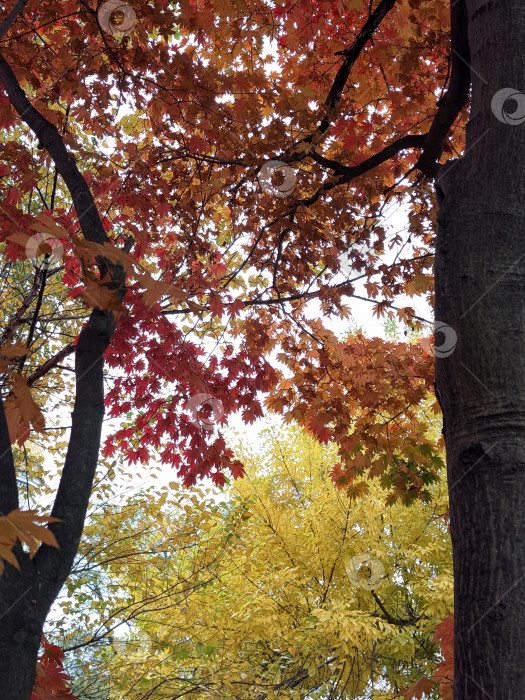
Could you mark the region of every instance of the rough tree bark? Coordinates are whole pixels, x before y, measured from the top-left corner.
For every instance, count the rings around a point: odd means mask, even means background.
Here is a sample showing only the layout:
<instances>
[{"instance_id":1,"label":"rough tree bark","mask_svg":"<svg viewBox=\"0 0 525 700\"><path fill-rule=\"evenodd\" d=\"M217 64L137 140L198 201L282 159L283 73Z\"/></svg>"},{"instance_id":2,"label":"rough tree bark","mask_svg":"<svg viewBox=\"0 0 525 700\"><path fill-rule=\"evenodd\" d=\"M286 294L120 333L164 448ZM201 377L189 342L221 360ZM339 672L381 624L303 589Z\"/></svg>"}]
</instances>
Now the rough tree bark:
<instances>
[{"instance_id":1,"label":"rough tree bark","mask_svg":"<svg viewBox=\"0 0 525 700\"><path fill-rule=\"evenodd\" d=\"M472 80L472 98L465 153L436 176L441 196L435 267L435 314L437 322L449 325L436 336L436 382L444 417L450 500L450 516L454 561L455 599L455 700L514 700L525 697L525 248L525 132L523 94L506 100L502 89L525 90L525 6L522 0L465 0L466 12L458 28L464 48L468 39Z\"/></svg>"}]
</instances>

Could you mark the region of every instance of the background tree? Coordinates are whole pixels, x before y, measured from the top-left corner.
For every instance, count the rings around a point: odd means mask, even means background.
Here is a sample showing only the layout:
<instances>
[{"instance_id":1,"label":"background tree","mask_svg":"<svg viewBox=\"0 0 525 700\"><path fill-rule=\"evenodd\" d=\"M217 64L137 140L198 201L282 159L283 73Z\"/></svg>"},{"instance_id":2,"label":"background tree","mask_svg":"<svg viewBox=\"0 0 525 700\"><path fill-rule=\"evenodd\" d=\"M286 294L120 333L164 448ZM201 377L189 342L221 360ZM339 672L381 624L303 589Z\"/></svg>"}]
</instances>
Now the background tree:
<instances>
[{"instance_id":1,"label":"background tree","mask_svg":"<svg viewBox=\"0 0 525 700\"><path fill-rule=\"evenodd\" d=\"M372 692L376 698L392 698L425 676L430 679L439 659L439 646L432 641L434 627L452 610L452 566L446 518L447 500L445 480L431 486L432 502L384 508L384 494L377 478L370 483L370 493L353 503L334 487L329 475L336 456L335 445L324 447L296 428L283 430L267 429L256 453L241 452L247 475L224 491L222 503L201 487L176 497L166 492L161 501L135 496L121 508L109 504L90 519L61 605L62 611L48 627L50 636L63 644L73 678L72 691L81 698L100 698L100 679L105 679L107 697L154 698L193 696L223 698L356 698Z\"/></svg>"}]
</instances>

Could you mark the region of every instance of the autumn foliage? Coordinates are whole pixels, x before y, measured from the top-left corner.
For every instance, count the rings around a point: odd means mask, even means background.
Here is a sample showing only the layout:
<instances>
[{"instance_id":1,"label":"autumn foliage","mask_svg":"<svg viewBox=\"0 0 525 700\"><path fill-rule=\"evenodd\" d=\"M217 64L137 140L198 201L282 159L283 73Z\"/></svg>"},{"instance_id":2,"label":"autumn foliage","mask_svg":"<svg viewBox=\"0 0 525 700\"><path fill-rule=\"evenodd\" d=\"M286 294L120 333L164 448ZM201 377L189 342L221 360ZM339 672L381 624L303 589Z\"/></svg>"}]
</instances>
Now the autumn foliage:
<instances>
[{"instance_id":1,"label":"autumn foliage","mask_svg":"<svg viewBox=\"0 0 525 700\"><path fill-rule=\"evenodd\" d=\"M48 642L44 637L42 640L42 652L37 667L37 673L35 683L31 700L78 700L69 690L70 677L65 672L63 667L64 653L58 646Z\"/></svg>"},{"instance_id":2,"label":"autumn foliage","mask_svg":"<svg viewBox=\"0 0 525 700\"><path fill-rule=\"evenodd\" d=\"M58 548L58 544L54 535L44 524L51 522L57 522L55 518L39 515L35 510L23 511L17 510L12 511L6 516L0 516L0 575L4 569L4 560L13 566L19 568L18 560L13 551L14 546L18 543L26 545L31 557L35 554L41 542Z\"/></svg>"},{"instance_id":3,"label":"autumn foliage","mask_svg":"<svg viewBox=\"0 0 525 700\"><path fill-rule=\"evenodd\" d=\"M312 0L237 3L232 0L128 1L120 11L110 2L19 0L1 25L0 156L0 245L4 261L1 347L5 412L10 441L21 449L30 437L52 448L59 466L64 460L70 433L58 417L83 403L78 390L89 372L104 355L104 403L111 428L103 431L100 458L103 468L137 470L154 459L169 466L187 488L208 476L220 487L245 470L224 437L224 427L234 414L251 424L268 409L304 426L317 440L337 447L330 477L351 499L369 492L369 480L378 477L388 504L427 502L442 465L442 440L431 433L421 406L433 389L433 355L420 338L429 334L428 323L414 312L413 296L431 302L435 218L432 188L422 173L430 129L448 76L448 8L445 0L380 0ZM70 525L63 519L14 510L0 520L0 556L16 567L12 547L18 538L34 553L37 541L55 547ZM392 317L406 332L402 340L372 338L348 327L354 300L365 301L374 317ZM443 144L445 158L463 142L463 122L459 121ZM41 660L38 680L45 688L44 666L61 676L60 659L54 652ZM387 218L403 202L403 225L391 227ZM87 368L72 382L73 357ZM92 406L102 427L101 403L95 396ZM281 171L268 175L268 164L277 159ZM85 495L84 514L92 482L86 477ZM70 506L64 496L56 513ZM8 529L16 519L17 536Z\"/></svg>"},{"instance_id":4,"label":"autumn foliage","mask_svg":"<svg viewBox=\"0 0 525 700\"><path fill-rule=\"evenodd\" d=\"M60 180L43 197L50 209L41 202L22 206L50 166L46 153L39 153L4 95L1 124L11 135L2 148L7 189L2 205L3 236L11 259L23 258L31 230L52 235L64 245L62 281L68 291L63 304L80 316L79 295L89 306L111 309L121 319L107 356L108 367L123 368L106 395L110 416L130 416L104 447L106 456L118 451L133 463L148 460L156 448L189 484L205 473L221 483L223 470L241 473L220 436L207 434L192 422L188 404L196 394L206 394L221 405L219 425L238 410L249 422L262 414L260 395L270 393L270 404L309 426L320 439L334 438L341 445L342 471L348 481L385 434L376 409L381 401L393 444L373 472L384 471L398 494L407 483L417 495L422 485L400 473L394 457L412 420L409 413L393 423L403 400L416 404L430 385L432 357L416 348L369 348L378 360L363 374L359 363L368 363L366 343L354 348L327 337L320 318L308 319L307 304L317 301L323 314L342 314L361 282L376 314L386 313L396 295L426 293L431 289L431 204L429 187L412 173L396 192L408 201L412 249L387 265L381 254L402 241L401 234L390 234L379 216L386 192L414 161L415 153L401 151L376 168L366 159L432 116L436 106L430 98L446 71L446 2L397 3L358 56L351 82L337 89L346 55L367 19L368 2L256 4L240 13L230 2L182 3L178 12L167 2L133 6L136 21L131 32L120 38L102 30L96 10L43 2L23 16L43 40L35 55L31 32L14 29L3 50L35 107L64 134L64 143L80 165L103 217L103 225L116 249L132 238L131 254L79 240L78 222ZM264 161L277 155L293 169L296 185L288 198L263 191L257 177ZM362 376L368 385L333 408L331 391L320 391L310 352L317 355L321 366L348 382ZM102 255L130 272L124 307L107 286L100 286L93 264ZM346 431L357 401L371 409L350 438ZM401 459L431 472L431 457L420 452ZM358 161L368 165L350 192L345 185ZM387 406L393 378L405 383L395 405ZM284 376L267 362L272 352L286 356ZM277 55L264 58L263 44L277 38ZM224 336L222 347L203 347L202 338ZM326 111L330 130L316 133L316 122ZM412 319L410 306L396 311L402 321ZM336 90L337 99L327 112L322 102ZM385 357L398 365L391 376L382 363ZM315 55L305 60L304 47L315 41ZM301 395L316 398L306 411ZM334 415L341 415L340 425L327 429ZM25 412L18 421L26 427L32 418ZM35 162L27 172L19 164ZM209 417L210 405L198 409ZM121 112L110 116L114 104Z\"/></svg>"},{"instance_id":5,"label":"autumn foliage","mask_svg":"<svg viewBox=\"0 0 525 700\"><path fill-rule=\"evenodd\" d=\"M251 449L246 446L245 433L233 437L232 447L246 466L246 477L235 481L217 497L215 489L201 485L177 492L171 488L134 494L114 505L98 492L76 563L59 604L61 612L49 625L50 634L66 648L74 691L80 696L111 689L132 700L147 697L172 698L190 691L214 698L272 698L325 697L329 692L345 700L362 696L372 688L381 699L396 697L396 690L418 683L434 690L440 666L440 648L433 629L451 610L453 589L450 545L444 513L448 499L444 481L429 486L433 501L385 507L379 478L368 480L369 493L354 501L335 490L329 476L336 452L335 444L323 446L295 426L277 429L274 416ZM368 559L371 569L359 566Z\"/></svg>"}]
</instances>

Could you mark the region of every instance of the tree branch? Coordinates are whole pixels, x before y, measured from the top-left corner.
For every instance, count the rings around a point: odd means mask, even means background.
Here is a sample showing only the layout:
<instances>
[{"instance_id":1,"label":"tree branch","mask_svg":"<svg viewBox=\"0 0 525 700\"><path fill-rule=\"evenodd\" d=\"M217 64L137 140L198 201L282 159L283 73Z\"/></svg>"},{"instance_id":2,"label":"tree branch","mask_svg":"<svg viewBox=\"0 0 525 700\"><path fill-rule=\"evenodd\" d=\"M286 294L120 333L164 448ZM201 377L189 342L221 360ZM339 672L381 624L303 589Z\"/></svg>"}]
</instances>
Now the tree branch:
<instances>
[{"instance_id":1,"label":"tree branch","mask_svg":"<svg viewBox=\"0 0 525 700\"><path fill-rule=\"evenodd\" d=\"M340 98L343 89L349 76L350 72L360 55L366 44L372 37L374 33L388 12L394 7L396 0L381 0L378 6L368 18L351 47L335 54L344 56L344 60L338 71L333 83L332 87L325 101L325 105L330 109L334 107Z\"/></svg>"},{"instance_id":2,"label":"tree branch","mask_svg":"<svg viewBox=\"0 0 525 700\"><path fill-rule=\"evenodd\" d=\"M95 309L80 334L77 342L75 362L76 390L69 444L52 514L61 521L50 525L59 543L60 550L43 544L33 560L33 571L38 571L39 582L38 611L44 618L70 570L81 538L97 464L104 411L103 356L108 346L115 327L115 320L112 312ZM90 190L75 162L68 152L56 127L31 105L11 68L0 54L0 79L12 105L49 153L70 192L84 237L89 241L103 244L109 241ZM110 284L122 299L125 293L125 275L121 265L111 265L102 259L98 262L102 270L111 268L114 280Z\"/></svg>"},{"instance_id":3,"label":"tree branch","mask_svg":"<svg viewBox=\"0 0 525 700\"><path fill-rule=\"evenodd\" d=\"M37 295L42 282L43 270L39 268L36 271L32 287L25 296L18 310L8 323L0 339L0 346L3 346L9 343L17 329L22 325L24 315L31 304Z\"/></svg>"},{"instance_id":4,"label":"tree branch","mask_svg":"<svg viewBox=\"0 0 525 700\"><path fill-rule=\"evenodd\" d=\"M0 41L4 37L16 20L18 16L24 9L28 1L29 0L17 0L15 5L4 20L0 24Z\"/></svg>"},{"instance_id":5,"label":"tree branch","mask_svg":"<svg viewBox=\"0 0 525 700\"><path fill-rule=\"evenodd\" d=\"M35 566L39 569L40 579L49 585L42 592L46 599L45 604L51 604L69 572L79 545L97 465L104 411L103 356L110 342L114 325L112 313L95 309L86 325L80 334L76 348L75 362L76 390L70 439L63 469L51 515L61 521L50 526L59 542L60 550L43 544L34 559Z\"/></svg>"},{"instance_id":6,"label":"tree branch","mask_svg":"<svg viewBox=\"0 0 525 700\"><path fill-rule=\"evenodd\" d=\"M392 9L397 0L382 0L374 11L370 15L352 45L348 48L335 54L344 56L344 59L334 79L332 86L324 103L327 110L316 131L302 141L308 143L316 142L322 134L328 130L331 120L331 113L336 107L351 71L355 63L359 57L366 44L370 39L388 12Z\"/></svg>"},{"instance_id":7,"label":"tree branch","mask_svg":"<svg viewBox=\"0 0 525 700\"><path fill-rule=\"evenodd\" d=\"M381 610L384 616L384 619L391 624L398 626L411 626L416 624L421 618L421 616L412 616L408 619L396 618L390 615L390 614L386 609L378 596L372 589L371 593L375 601ZM381 617L376 613L372 613L373 616Z\"/></svg>"},{"instance_id":8,"label":"tree branch","mask_svg":"<svg viewBox=\"0 0 525 700\"><path fill-rule=\"evenodd\" d=\"M368 172L399 153L403 150L414 148L423 148L426 137L425 133L418 135L408 135L401 137L358 165L352 166L344 166L340 164L338 172L342 173L339 177L326 182L310 197L306 199L300 200L294 205L294 211L300 206L309 206L317 201L321 195L342 184L348 183L353 179ZM321 164L331 163L334 161L328 161L318 154L312 153L308 155ZM286 157L282 157L283 162L286 161Z\"/></svg>"},{"instance_id":9,"label":"tree branch","mask_svg":"<svg viewBox=\"0 0 525 700\"><path fill-rule=\"evenodd\" d=\"M5 415L3 399L0 396L0 515L5 515L19 506L18 495L18 489L16 481L16 475L10 437Z\"/></svg>"},{"instance_id":10,"label":"tree branch","mask_svg":"<svg viewBox=\"0 0 525 700\"><path fill-rule=\"evenodd\" d=\"M464 0L459 0L451 3L451 56L452 68L449 88L443 97L438 103L439 107L425 140L424 149L415 166L427 177L435 177L438 170L438 161L442 153L444 141L455 120L468 100L471 79L470 66L470 49L468 40L467 27L468 22Z\"/></svg>"},{"instance_id":11,"label":"tree branch","mask_svg":"<svg viewBox=\"0 0 525 700\"><path fill-rule=\"evenodd\" d=\"M27 385L32 386L50 370L61 362L66 357L75 351L75 347L73 343L70 343L48 360L39 368L27 377Z\"/></svg>"},{"instance_id":12,"label":"tree branch","mask_svg":"<svg viewBox=\"0 0 525 700\"><path fill-rule=\"evenodd\" d=\"M0 53L0 81L3 85L11 104L18 113L22 121L33 131L39 142L49 153L65 183L72 197L82 231L87 240L102 244L109 241L90 190L75 162L68 152L56 127L33 107L20 86L14 73L4 57Z\"/></svg>"}]
</instances>

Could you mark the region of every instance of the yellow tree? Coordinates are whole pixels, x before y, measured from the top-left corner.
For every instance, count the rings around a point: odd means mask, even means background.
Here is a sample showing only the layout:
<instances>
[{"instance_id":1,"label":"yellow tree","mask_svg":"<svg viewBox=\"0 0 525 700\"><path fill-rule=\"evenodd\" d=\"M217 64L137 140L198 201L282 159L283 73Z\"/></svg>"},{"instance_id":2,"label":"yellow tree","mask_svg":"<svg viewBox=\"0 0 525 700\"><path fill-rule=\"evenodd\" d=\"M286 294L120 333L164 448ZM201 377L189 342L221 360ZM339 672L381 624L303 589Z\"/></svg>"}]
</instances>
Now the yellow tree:
<instances>
[{"instance_id":1,"label":"yellow tree","mask_svg":"<svg viewBox=\"0 0 525 700\"><path fill-rule=\"evenodd\" d=\"M260 449L238 451L247 466L247 478L234 482L219 504L200 488L183 497L164 496L161 505L151 498L136 499L125 508L108 508L90 524L69 589L69 600L62 602L66 621L60 630L80 697L90 697L88 692L102 676L107 678L107 698L195 698L350 698L390 698L425 675L429 677L440 659L438 646L432 640L434 628L452 609L452 567L446 515L447 503L445 481L429 486L433 501L385 507L384 492L377 478L369 481L369 493L353 501L334 487L329 475L336 460L336 446L323 446L297 428L271 428L262 433Z\"/></svg>"}]
</instances>

